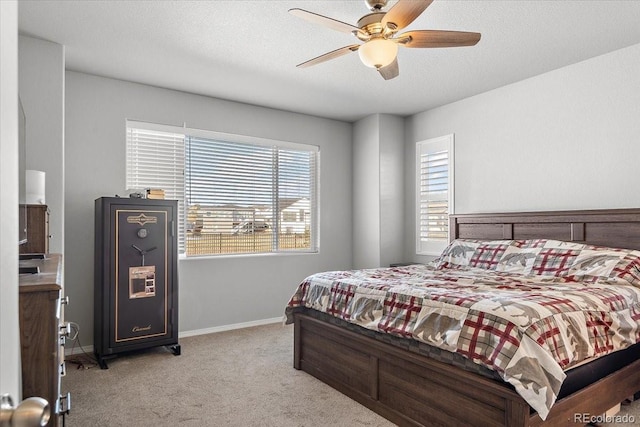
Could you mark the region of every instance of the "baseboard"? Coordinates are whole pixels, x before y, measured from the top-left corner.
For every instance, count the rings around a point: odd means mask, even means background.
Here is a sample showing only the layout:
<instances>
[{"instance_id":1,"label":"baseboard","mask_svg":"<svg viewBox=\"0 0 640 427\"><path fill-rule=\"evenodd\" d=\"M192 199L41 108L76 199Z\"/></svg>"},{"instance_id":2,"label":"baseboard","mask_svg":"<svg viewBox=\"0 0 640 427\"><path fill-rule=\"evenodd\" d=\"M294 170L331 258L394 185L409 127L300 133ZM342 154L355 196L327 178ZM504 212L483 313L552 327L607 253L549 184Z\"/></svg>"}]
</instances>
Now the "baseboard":
<instances>
[{"instance_id":1,"label":"baseboard","mask_svg":"<svg viewBox=\"0 0 640 427\"><path fill-rule=\"evenodd\" d=\"M70 347L69 348L65 347L65 356L69 356L83 354L85 353L91 356L93 356L93 345L88 345L90 346L85 346L79 347L80 346Z\"/></svg>"},{"instance_id":2,"label":"baseboard","mask_svg":"<svg viewBox=\"0 0 640 427\"><path fill-rule=\"evenodd\" d=\"M179 338L222 332L238 329L241 329L250 327L259 326L283 322L283 317L279 317L275 318L265 319L260 320L220 326L189 331L179 332Z\"/></svg>"},{"instance_id":3,"label":"baseboard","mask_svg":"<svg viewBox=\"0 0 640 427\"><path fill-rule=\"evenodd\" d=\"M278 317L276 318L272 318L240 323L220 326L188 331L179 332L178 337L181 338L228 331L252 327L278 323L283 322L283 317ZM71 346L69 348L65 348L65 356L75 355L85 353L93 356L93 345L80 347L78 346L75 347Z\"/></svg>"}]
</instances>

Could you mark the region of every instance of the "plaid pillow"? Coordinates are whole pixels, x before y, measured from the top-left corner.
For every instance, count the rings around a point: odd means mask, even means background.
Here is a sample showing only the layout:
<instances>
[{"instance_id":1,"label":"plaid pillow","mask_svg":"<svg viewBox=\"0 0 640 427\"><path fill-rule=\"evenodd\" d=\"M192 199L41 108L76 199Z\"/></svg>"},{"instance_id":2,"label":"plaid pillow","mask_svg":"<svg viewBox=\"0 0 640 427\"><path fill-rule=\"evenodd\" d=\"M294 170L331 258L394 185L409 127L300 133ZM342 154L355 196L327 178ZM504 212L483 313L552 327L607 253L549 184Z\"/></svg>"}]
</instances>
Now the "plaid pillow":
<instances>
[{"instance_id":1,"label":"plaid pillow","mask_svg":"<svg viewBox=\"0 0 640 427\"><path fill-rule=\"evenodd\" d=\"M542 248L538 254L531 269L531 273L536 275L562 277L568 275L569 270L580 253L580 250L553 248Z\"/></svg>"},{"instance_id":2,"label":"plaid pillow","mask_svg":"<svg viewBox=\"0 0 640 427\"><path fill-rule=\"evenodd\" d=\"M530 249L535 248L539 249L529 274L555 277L554 281L561 282L606 283L640 286L640 251L589 245L579 243L542 239L514 241L514 247Z\"/></svg>"},{"instance_id":3,"label":"plaid pillow","mask_svg":"<svg viewBox=\"0 0 640 427\"><path fill-rule=\"evenodd\" d=\"M565 249L582 250L586 245L582 243L579 243L564 241L548 239L530 239L526 240L514 240L513 245L520 248L552 248Z\"/></svg>"},{"instance_id":4,"label":"plaid pillow","mask_svg":"<svg viewBox=\"0 0 640 427\"><path fill-rule=\"evenodd\" d=\"M470 267L480 268L488 270L495 270L503 255L512 242L513 241L490 241L481 244L477 247L469 263Z\"/></svg>"},{"instance_id":5,"label":"plaid pillow","mask_svg":"<svg viewBox=\"0 0 640 427\"><path fill-rule=\"evenodd\" d=\"M589 245L579 243L545 239L513 240L499 240L487 241L467 239L456 239L445 249L438 259L433 261L435 269L450 269L471 267L527 275L537 275L549 277L555 282L575 282L621 284L629 284L640 287L640 251Z\"/></svg>"},{"instance_id":6,"label":"plaid pillow","mask_svg":"<svg viewBox=\"0 0 640 427\"><path fill-rule=\"evenodd\" d=\"M495 269L505 251L513 241L505 240L487 241L467 239L456 239L445 249L438 259L433 262L436 269L443 269L473 267L492 270Z\"/></svg>"},{"instance_id":7,"label":"plaid pillow","mask_svg":"<svg viewBox=\"0 0 640 427\"><path fill-rule=\"evenodd\" d=\"M438 259L434 260L435 268L439 269L468 267L476 248L483 242L478 240L460 239L456 239L450 243L448 247L444 249L444 250Z\"/></svg>"},{"instance_id":8,"label":"plaid pillow","mask_svg":"<svg viewBox=\"0 0 640 427\"><path fill-rule=\"evenodd\" d=\"M538 254L542 248L540 247L520 247L514 241L514 244L508 247L505 251L496 268L496 271L527 275L531 274L532 268Z\"/></svg>"},{"instance_id":9,"label":"plaid pillow","mask_svg":"<svg viewBox=\"0 0 640 427\"><path fill-rule=\"evenodd\" d=\"M591 283L628 284L640 286L640 251L624 249L595 246L586 246L575 260L573 264L567 273L566 281L577 281Z\"/></svg>"},{"instance_id":10,"label":"plaid pillow","mask_svg":"<svg viewBox=\"0 0 640 427\"><path fill-rule=\"evenodd\" d=\"M546 239L532 239L534 240L522 241L522 246L530 248L540 248L533 263L530 273L534 275L561 277L567 276L570 269L581 252L585 245L577 243Z\"/></svg>"}]
</instances>

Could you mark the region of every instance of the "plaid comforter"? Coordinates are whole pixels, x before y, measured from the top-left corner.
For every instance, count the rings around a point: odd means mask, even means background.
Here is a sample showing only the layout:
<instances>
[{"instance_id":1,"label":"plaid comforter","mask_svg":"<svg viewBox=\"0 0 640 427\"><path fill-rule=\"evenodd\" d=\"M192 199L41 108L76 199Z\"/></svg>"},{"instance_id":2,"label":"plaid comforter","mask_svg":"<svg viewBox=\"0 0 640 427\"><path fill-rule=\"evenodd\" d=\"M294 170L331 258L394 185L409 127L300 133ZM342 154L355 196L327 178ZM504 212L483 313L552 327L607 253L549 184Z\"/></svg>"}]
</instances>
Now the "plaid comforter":
<instances>
[{"instance_id":1,"label":"plaid comforter","mask_svg":"<svg viewBox=\"0 0 640 427\"><path fill-rule=\"evenodd\" d=\"M630 284L565 281L557 282L555 276L531 275L466 266L452 266L441 263L439 267L435 264L402 267L319 273L308 277L297 288L286 309L287 322L292 323L292 315L296 308L305 307L320 311L371 330L420 341L464 356L495 371L507 382L545 419L556 398L566 375L563 371L584 360L604 355L629 346L640 340L640 289Z\"/></svg>"}]
</instances>

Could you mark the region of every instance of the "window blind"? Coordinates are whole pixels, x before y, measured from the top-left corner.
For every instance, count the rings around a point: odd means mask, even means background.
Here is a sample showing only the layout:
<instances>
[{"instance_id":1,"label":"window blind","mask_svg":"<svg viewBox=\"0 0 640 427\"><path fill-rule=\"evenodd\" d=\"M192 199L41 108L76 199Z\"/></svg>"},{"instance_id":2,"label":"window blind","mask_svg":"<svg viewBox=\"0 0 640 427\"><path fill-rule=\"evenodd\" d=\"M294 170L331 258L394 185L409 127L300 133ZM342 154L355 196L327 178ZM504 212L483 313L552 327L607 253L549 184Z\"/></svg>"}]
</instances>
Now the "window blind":
<instances>
[{"instance_id":1,"label":"window blind","mask_svg":"<svg viewBox=\"0 0 640 427\"><path fill-rule=\"evenodd\" d=\"M157 188L165 190L165 199L178 200L178 244L179 252L184 252L184 237L185 215L184 202L185 188L184 175L185 157L184 153L185 145L185 135L180 133L166 132L157 130L127 127L126 160L126 183L127 189L143 190L149 188Z\"/></svg>"},{"instance_id":2,"label":"window blind","mask_svg":"<svg viewBox=\"0 0 640 427\"><path fill-rule=\"evenodd\" d=\"M127 187L131 189L160 188L165 189L165 197L179 200L179 251L188 255L209 255L243 253L260 253L293 251L314 252L318 250L318 176L319 150L316 146L215 133L211 132L127 121Z\"/></svg>"},{"instance_id":3,"label":"window blind","mask_svg":"<svg viewBox=\"0 0 640 427\"><path fill-rule=\"evenodd\" d=\"M242 253L257 253L291 251L316 251L316 201L317 149L281 147L277 145L242 143L198 137L187 137L186 172L186 203L189 210L187 216L187 253L192 255Z\"/></svg>"},{"instance_id":4,"label":"window blind","mask_svg":"<svg viewBox=\"0 0 640 427\"><path fill-rule=\"evenodd\" d=\"M453 190L452 151L453 135L421 142L417 146L417 228L417 252L423 254L438 255L448 242L449 233L448 226L448 215L452 212Z\"/></svg>"}]
</instances>

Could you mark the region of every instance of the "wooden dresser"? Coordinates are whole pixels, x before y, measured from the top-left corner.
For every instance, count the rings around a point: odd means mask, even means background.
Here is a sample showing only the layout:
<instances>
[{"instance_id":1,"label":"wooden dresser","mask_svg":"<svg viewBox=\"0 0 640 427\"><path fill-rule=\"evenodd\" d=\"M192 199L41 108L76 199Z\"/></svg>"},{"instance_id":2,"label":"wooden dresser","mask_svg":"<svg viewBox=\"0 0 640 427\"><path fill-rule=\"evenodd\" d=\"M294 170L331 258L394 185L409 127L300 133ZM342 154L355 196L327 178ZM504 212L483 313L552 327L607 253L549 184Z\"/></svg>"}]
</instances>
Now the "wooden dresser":
<instances>
[{"instance_id":1,"label":"wooden dresser","mask_svg":"<svg viewBox=\"0 0 640 427\"><path fill-rule=\"evenodd\" d=\"M39 274L21 274L19 282L19 316L21 351L23 398L37 396L48 400L51 410L51 417L47 427L58 427L58 414L60 407L60 388L61 376L64 372L64 342L67 328L61 327L60 313L62 276L61 269L62 256L58 254L47 254L44 260L28 260L20 261L20 267L38 266ZM65 400L68 405L68 394Z\"/></svg>"},{"instance_id":2,"label":"wooden dresser","mask_svg":"<svg viewBox=\"0 0 640 427\"><path fill-rule=\"evenodd\" d=\"M26 206L27 212L27 244L21 245L19 249L20 253L49 253L49 210L47 205L37 205L31 204Z\"/></svg>"}]
</instances>

